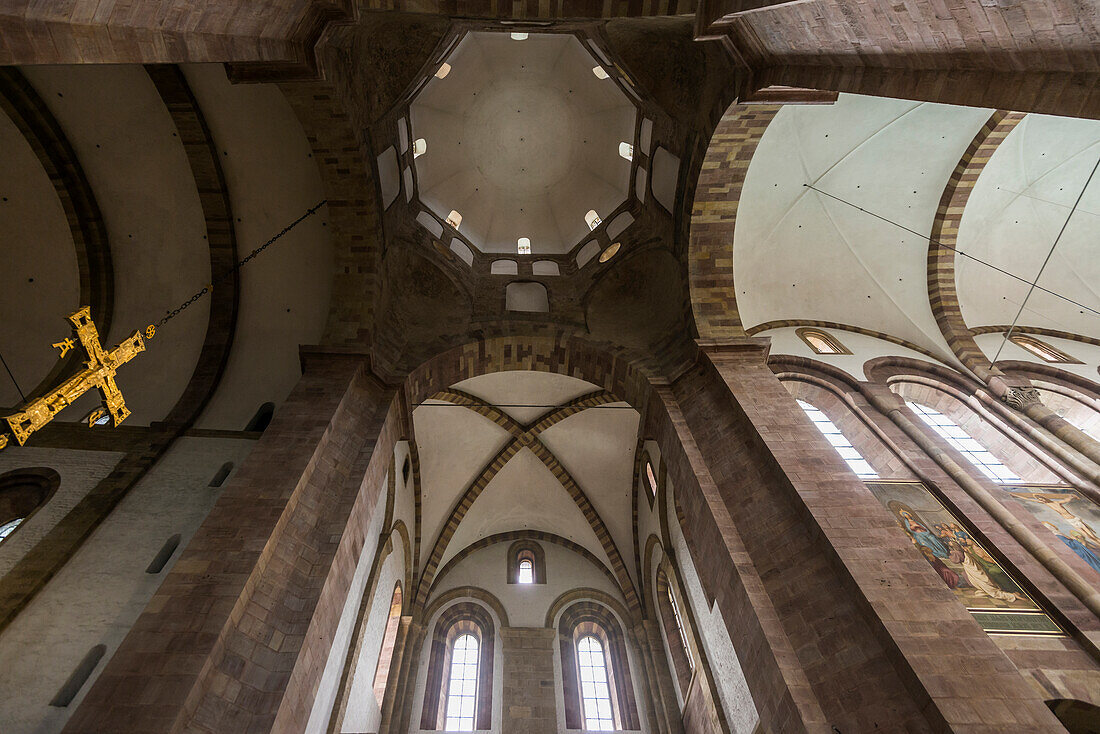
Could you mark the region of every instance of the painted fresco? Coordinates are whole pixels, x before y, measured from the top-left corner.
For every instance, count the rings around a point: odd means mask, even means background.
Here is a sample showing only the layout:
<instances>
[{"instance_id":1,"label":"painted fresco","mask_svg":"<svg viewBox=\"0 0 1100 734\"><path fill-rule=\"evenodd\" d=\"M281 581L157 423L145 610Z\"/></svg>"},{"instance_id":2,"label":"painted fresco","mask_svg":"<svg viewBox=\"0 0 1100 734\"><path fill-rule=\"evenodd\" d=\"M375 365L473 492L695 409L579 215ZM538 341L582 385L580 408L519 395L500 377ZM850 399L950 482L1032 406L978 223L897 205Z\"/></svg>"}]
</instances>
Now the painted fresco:
<instances>
[{"instance_id":1,"label":"painted fresco","mask_svg":"<svg viewBox=\"0 0 1100 734\"><path fill-rule=\"evenodd\" d=\"M947 586L975 617L987 632L1022 634L1061 634L1060 630L988 552L962 525L920 482L875 482L865 482L879 501L887 508L918 551L922 554Z\"/></svg>"},{"instance_id":2,"label":"painted fresco","mask_svg":"<svg viewBox=\"0 0 1100 734\"><path fill-rule=\"evenodd\" d=\"M1001 490L1014 498L1033 515L1062 543L1100 575L1100 511L1094 503L1078 494L1075 490L1067 487L1035 486L1025 487L1015 486L1011 488L1005 487Z\"/></svg>"}]
</instances>

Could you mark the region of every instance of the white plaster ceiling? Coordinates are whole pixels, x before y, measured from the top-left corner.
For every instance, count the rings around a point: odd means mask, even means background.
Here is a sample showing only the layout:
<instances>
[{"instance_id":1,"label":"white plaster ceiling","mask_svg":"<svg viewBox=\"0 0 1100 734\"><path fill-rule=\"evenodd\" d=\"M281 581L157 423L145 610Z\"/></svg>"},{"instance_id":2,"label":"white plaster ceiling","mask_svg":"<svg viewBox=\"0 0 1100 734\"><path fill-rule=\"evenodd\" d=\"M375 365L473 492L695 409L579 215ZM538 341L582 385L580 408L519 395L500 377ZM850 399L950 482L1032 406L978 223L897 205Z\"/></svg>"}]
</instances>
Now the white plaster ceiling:
<instances>
[{"instance_id":1,"label":"white plaster ceiling","mask_svg":"<svg viewBox=\"0 0 1100 734\"><path fill-rule=\"evenodd\" d=\"M598 539L578 507L546 466L528 448L523 448L509 461L489 483L473 504L452 538L443 557L443 565L461 549L486 536L514 530L539 530L554 533L582 545L604 563L611 565Z\"/></svg>"},{"instance_id":2,"label":"white plaster ceiling","mask_svg":"<svg viewBox=\"0 0 1100 734\"><path fill-rule=\"evenodd\" d=\"M640 416L625 403L612 403L597 409L584 411L562 421L541 434L542 441L555 455L585 493L607 526L629 570L634 569L632 516L631 505L635 453Z\"/></svg>"},{"instance_id":3,"label":"white plaster ceiling","mask_svg":"<svg viewBox=\"0 0 1100 734\"><path fill-rule=\"evenodd\" d=\"M460 232L482 251L515 253L519 237L530 237L533 254L566 253L589 232L583 216L593 208L604 218L628 196L630 163L618 155L618 143L634 141L636 109L611 79L599 80L591 70L598 63L572 34L531 34L523 41L512 40L509 33L468 33L447 59L452 69L444 79L433 77L411 106L413 138L425 138L428 150L416 160L420 200L443 219L454 209L462 215Z\"/></svg>"},{"instance_id":4,"label":"white plaster ceiling","mask_svg":"<svg viewBox=\"0 0 1100 734\"><path fill-rule=\"evenodd\" d=\"M112 346L181 303L210 280L210 266L202 207L187 158L168 112L148 75L140 65L31 66L21 69L56 118L73 147L94 192L108 231L114 275L115 305L110 333L100 337ZM163 418L175 403L191 377L205 337L209 304L201 300L172 321L137 359L119 369L117 381L132 412L126 425L144 425ZM66 306L56 303L35 337L43 349L70 334ZM99 401L89 394L62 413L61 420L78 420Z\"/></svg>"},{"instance_id":5,"label":"white plaster ceiling","mask_svg":"<svg viewBox=\"0 0 1100 734\"><path fill-rule=\"evenodd\" d=\"M1059 363L1054 365L1057 369L1076 374L1094 381L1098 381L1098 365L1100 365L1100 347L1079 341L1041 335L1031 335L1035 338L1054 347L1073 358L1079 360L1082 364ZM999 361L1024 361L1045 364L1045 362L1025 349L1010 341L1005 342L1005 333L978 334L975 339L979 348L991 359L1000 351Z\"/></svg>"},{"instance_id":6,"label":"white plaster ceiling","mask_svg":"<svg viewBox=\"0 0 1100 734\"><path fill-rule=\"evenodd\" d=\"M0 112L0 241L3 245L3 265L0 269L0 310L5 316L0 322L0 351L24 393L35 388L54 366L58 357L47 335L65 336L67 322L63 318L79 307L79 275L72 237L65 213L53 185L30 146L7 116ZM0 372L0 406L13 407L21 401L18 391L5 372Z\"/></svg>"},{"instance_id":7,"label":"white plaster ceiling","mask_svg":"<svg viewBox=\"0 0 1100 734\"><path fill-rule=\"evenodd\" d=\"M1072 218L1069 214L1100 154L1100 121L1028 114L1001 143L982 172L966 206L960 226L958 241L960 250L1030 281L1036 276L1064 224L1065 230L1037 284L1100 311L1100 262L1097 233L1100 226L1100 174L1093 178ZM966 258L956 258L957 286L964 319L970 327L1012 323L1030 286ZM1038 290L1029 297L1019 323L1100 337L1100 315ZM992 359L1002 339L981 341ZM1016 358L1036 359L1005 350ZM1069 346L1070 354L1081 351L1079 347Z\"/></svg>"},{"instance_id":8,"label":"white plaster ceiling","mask_svg":"<svg viewBox=\"0 0 1100 734\"><path fill-rule=\"evenodd\" d=\"M428 547L440 533L451 510L465 489L492 458L511 438L509 433L488 419L473 411L436 401L428 401L412 411L419 456L422 499L422 515L425 543Z\"/></svg>"},{"instance_id":9,"label":"white plaster ceiling","mask_svg":"<svg viewBox=\"0 0 1100 734\"><path fill-rule=\"evenodd\" d=\"M300 378L299 345L320 344L331 296L333 255L326 208L304 221L240 272L240 294L237 329L226 370L213 397L197 424L199 428L242 429L264 401L280 405ZM184 66L185 73L217 145L233 209L239 257L244 256L325 197L310 145L295 113L275 84L230 84L221 63Z\"/></svg>"},{"instance_id":10,"label":"white plaster ceiling","mask_svg":"<svg viewBox=\"0 0 1100 734\"><path fill-rule=\"evenodd\" d=\"M132 65L29 67L22 71L51 110L74 149L104 217L112 261L115 303L111 332L100 336L110 346L166 313L212 279L204 216L191 167L170 115L143 67ZM320 342L329 306L333 258L324 209L242 270L237 328L225 375L198 425L206 429L242 429L262 402L281 403L300 376L298 346ZM79 282L71 234L57 195L31 150L8 119L0 113L0 196L0 240L4 241L6 266L0 274L0 300L5 314L21 314L0 324L0 348L25 391L37 385L57 362L50 344L70 334L66 316L79 306ZM276 85L230 85L221 64L185 66L185 73L213 136L233 207L239 255L243 256L324 197L312 150L293 111ZM119 370L118 383L132 412L126 425L141 425L165 418L191 377L206 334L209 302L201 299L165 326L143 354ZM90 394L62 413L61 420L79 420L99 399ZM0 405L16 405L19 397L5 376L0 383Z\"/></svg>"},{"instance_id":11,"label":"white plaster ceiling","mask_svg":"<svg viewBox=\"0 0 1100 734\"><path fill-rule=\"evenodd\" d=\"M540 434L543 443L571 475L602 519L628 568L633 567L633 534L630 502L639 414L622 402L605 407L590 409L569 416ZM591 526L568 492L539 458L524 447L498 471L469 509L443 554L443 563L466 546L487 535L530 528L553 533L579 543L608 564L610 560ZM463 491L512 437L503 429L470 409L427 401L412 412L421 465L425 548L432 547ZM480 375L452 386L495 405L532 406L499 408L527 425L545 414L579 396L598 391L598 386L566 375L529 371L509 371Z\"/></svg>"},{"instance_id":12,"label":"white plaster ceiling","mask_svg":"<svg viewBox=\"0 0 1100 734\"><path fill-rule=\"evenodd\" d=\"M746 328L775 319L816 319L856 325L902 337L948 358L951 354L932 315L927 296L927 238L944 185L968 145L991 113L987 110L842 94L834 105L785 106L768 127L751 162L739 206L734 242L734 263L739 311ZM804 187L806 183L924 235L919 236Z\"/></svg>"},{"instance_id":13,"label":"white plaster ceiling","mask_svg":"<svg viewBox=\"0 0 1100 734\"><path fill-rule=\"evenodd\" d=\"M771 355L789 355L813 359L843 370L856 379L861 381L867 379L864 368L870 360L884 356L901 356L925 362L937 363L927 355L876 337L858 333L828 328L822 329L850 350L853 354L837 355L816 354L796 333L798 327L785 327L761 332L755 336L771 338Z\"/></svg>"},{"instance_id":14,"label":"white plaster ceiling","mask_svg":"<svg viewBox=\"0 0 1100 734\"><path fill-rule=\"evenodd\" d=\"M497 406L519 423L529 425L552 409L545 406L560 406L583 395L599 391L598 386L583 380L562 374L518 370L481 375L456 383L453 387Z\"/></svg>"}]
</instances>

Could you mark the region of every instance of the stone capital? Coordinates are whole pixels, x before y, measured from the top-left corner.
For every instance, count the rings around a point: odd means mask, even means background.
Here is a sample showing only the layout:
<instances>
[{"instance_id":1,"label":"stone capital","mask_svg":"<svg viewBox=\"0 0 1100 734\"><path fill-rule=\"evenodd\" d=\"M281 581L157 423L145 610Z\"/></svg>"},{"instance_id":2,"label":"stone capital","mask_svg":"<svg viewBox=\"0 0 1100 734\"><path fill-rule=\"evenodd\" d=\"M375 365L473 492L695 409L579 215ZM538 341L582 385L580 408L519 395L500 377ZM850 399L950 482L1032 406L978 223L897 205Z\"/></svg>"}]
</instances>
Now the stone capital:
<instances>
[{"instance_id":1,"label":"stone capital","mask_svg":"<svg viewBox=\"0 0 1100 734\"><path fill-rule=\"evenodd\" d=\"M1011 407L1018 410L1024 411L1033 406L1041 404L1041 400L1040 395L1037 389L1033 387L1009 387L1002 397L1002 400Z\"/></svg>"}]
</instances>

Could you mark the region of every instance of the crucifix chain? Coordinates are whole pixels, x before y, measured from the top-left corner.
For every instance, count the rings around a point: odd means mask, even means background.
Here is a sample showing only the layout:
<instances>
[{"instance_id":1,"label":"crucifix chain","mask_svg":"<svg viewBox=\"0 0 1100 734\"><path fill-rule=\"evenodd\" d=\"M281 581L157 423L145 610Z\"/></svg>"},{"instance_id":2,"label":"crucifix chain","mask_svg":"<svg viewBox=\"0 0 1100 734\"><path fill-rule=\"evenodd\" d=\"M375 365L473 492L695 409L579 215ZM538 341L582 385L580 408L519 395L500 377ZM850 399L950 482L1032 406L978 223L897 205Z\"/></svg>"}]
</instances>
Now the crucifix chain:
<instances>
[{"instance_id":1,"label":"crucifix chain","mask_svg":"<svg viewBox=\"0 0 1100 734\"><path fill-rule=\"evenodd\" d=\"M244 266L306 219L316 213L327 201L322 200L225 272L218 276L176 308L167 312L156 324L149 324L145 329L145 337L137 330L113 349L103 348L88 305L69 315L76 339L67 338L53 345L63 357L78 345L86 358L84 368L48 393L25 403L19 411L3 418L16 441L22 446L30 435L52 421L57 414L91 389L99 390L103 404L87 416L88 425L95 425L110 420L115 427L131 414L115 381L116 370L145 349L145 341L154 337L157 329L213 290L215 284L230 278ZM9 435L0 432L0 450L9 443Z\"/></svg>"}]
</instances>

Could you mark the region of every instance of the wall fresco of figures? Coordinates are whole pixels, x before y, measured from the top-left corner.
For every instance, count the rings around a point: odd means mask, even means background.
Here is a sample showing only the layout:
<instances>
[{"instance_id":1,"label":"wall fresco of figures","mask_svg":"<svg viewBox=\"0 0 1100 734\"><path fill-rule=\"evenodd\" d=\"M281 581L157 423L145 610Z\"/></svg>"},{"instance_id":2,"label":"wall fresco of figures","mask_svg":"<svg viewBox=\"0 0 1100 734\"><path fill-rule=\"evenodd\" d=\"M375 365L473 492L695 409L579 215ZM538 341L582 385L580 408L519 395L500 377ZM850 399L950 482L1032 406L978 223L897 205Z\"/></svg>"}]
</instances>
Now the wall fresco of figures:
<instances>
[{"instance_id":1,"label":"wall fresco of figures","mask_svg":"<svg viewBox=\"0 0 1100 734\"><path fill-rule=\"evenodd\" d=\"M1056 538L1055 543L1062 543L1100 575L1100 508L1068 487L1034 486L1002 487L1002 492L1018 502L1042 522L1045 528Z\"/></svg>"},{"instance_id":2,"label":"wall fresco of figures","mask_svg":"<svg viewBox=\"0 0 1100 734\"><path fill-rule=\"evenodd\" d=\"M942 504L919 482L869 482L865 484L894 517L898 525L947 586L966 607L987 632L1007 634L1061 634L1061 630L1023 590L1011 576Z\"/></svg>"}]
</instances>

